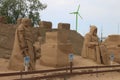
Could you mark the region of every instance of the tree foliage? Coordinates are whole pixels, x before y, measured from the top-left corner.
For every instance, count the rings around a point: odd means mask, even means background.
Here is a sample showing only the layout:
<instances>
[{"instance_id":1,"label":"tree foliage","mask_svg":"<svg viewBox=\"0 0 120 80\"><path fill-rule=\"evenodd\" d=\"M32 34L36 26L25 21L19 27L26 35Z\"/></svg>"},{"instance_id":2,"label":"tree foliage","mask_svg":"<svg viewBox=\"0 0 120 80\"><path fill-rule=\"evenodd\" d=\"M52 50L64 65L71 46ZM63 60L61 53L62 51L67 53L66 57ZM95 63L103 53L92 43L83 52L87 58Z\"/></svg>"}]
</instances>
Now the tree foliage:
<instances>
[{"instance_id":1,"label":"tree foliage","mask_svg":"<svg viewBox=\"0 0 120 80\"><path fill-rule=\"evenodd\" d=\"M14 23L15 24L18 18L28 17L29 18L32 20L33 24L37 24L38 22L39 20L40 22L40 11L45 9L47 6L47 5L41 3L40 0L0 0L0 16L5 16L7 18L7 22L10 23Z\"/></svg>"}]
</instances>

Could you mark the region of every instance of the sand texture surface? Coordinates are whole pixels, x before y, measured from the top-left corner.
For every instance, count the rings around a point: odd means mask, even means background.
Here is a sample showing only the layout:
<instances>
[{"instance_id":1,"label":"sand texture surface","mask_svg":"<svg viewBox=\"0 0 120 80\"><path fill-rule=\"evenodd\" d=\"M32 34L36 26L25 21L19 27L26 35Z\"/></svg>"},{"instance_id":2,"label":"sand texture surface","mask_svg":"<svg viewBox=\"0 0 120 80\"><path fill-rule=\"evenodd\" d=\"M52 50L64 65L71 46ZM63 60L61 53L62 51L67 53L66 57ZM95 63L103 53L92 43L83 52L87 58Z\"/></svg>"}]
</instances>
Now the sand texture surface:
<instances>
[{"instance_id":1,"label":"sand texture surface","mask_svg":"<svg viewBox=\"0 0 120 80\"><path fill-rule=\"evenodd\" d=\"M110 72L108 73L93 74L81 75L77 75L68 77L60 78L45 79L41 79L44 80L120 80L120 72ZM74 66L80 66L78 67L83 66L98 66L103 64L98 64L95 62L91 60L82 58L81 56L74 56ZM13 72L15 72L7 69L7 68L9 61L10 60L6 59L0 58L0 73ZM36 64L36 70L41 70L52 69L56 69L53 67L46 66L40 65L39 59ZM21 78L20 74L19 76L15 76L5 77L0 77L0 80L7 80L20 79ZM46 75L48 73L44 74L38 74L28 75L24 75L22 76L23 78L28 77L34 77L42 75ZM118 63L113 63L116 64ZM51 74L50 72L49 74Z\"/></svg>"}]
</instances>

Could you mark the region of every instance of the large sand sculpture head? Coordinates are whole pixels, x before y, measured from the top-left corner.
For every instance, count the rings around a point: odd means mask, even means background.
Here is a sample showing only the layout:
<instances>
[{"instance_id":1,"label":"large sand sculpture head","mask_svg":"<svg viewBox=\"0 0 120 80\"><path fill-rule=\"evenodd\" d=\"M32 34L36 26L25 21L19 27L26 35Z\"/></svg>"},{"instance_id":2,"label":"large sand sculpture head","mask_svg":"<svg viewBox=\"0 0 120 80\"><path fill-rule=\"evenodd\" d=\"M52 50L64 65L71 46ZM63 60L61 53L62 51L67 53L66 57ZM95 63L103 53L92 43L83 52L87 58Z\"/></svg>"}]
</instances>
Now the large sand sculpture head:
<instances>
[{"instance_id":1,"label":"large sand sculpture head","mask_svg":"<svg viewBox=\"0 0 120 80\"><path fill-rule=\"evenodd\" d=\"M94 25L90 25L90 32L92 35L97 36L97 27Z\"/></svg>"},{"instance_id":2,"label":"large sand sculpture head","mask_svg":"<svg viewBox=\"0 0 120 80\"><path fill-rule=\"evenodd\" d=\"M21 23L27 27L31 26L31 19L26 18L22 18L22 19Z\"/></svg>"}]
</instances>

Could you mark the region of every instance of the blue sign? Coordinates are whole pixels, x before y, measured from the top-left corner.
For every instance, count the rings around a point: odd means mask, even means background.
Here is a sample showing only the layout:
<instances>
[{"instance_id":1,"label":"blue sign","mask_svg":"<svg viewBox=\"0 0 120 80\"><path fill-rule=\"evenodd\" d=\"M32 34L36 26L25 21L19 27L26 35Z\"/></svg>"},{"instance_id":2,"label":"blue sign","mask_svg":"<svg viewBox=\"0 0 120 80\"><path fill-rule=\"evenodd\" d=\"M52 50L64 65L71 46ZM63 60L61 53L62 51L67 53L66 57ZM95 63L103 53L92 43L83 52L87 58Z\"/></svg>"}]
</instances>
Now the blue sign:
<instances>
[{"instance_id":1,"label":"blue sign","mask_svg":"<svg viewBox=\"0 0 120 80\"><path fill-rule=\"evenodd\" d=\"M28 56L24 57L24 60L25 64L29 64L30 60L30 58L31 57Z\"/></svg>"},{"instance_id":2,"label":"blue sign","mask_svg":"<svg viewBox=\"0 0 120 80\"><path fill-rule=\"evenodd\" d=\"M69 56L70 63L71 62L73 61L73 57L74 57L73 53L70 53Z\"/></svg>"},{"instance_id":3,"label":"blue sign","mask_svg":"<svg viewBox=\"0 0 120 80\"><path fill-rule=\"evenodd\" d=\"M113 61L114 59L114 54L110 54L110 60Z\"/></svg>"}]
</instances>

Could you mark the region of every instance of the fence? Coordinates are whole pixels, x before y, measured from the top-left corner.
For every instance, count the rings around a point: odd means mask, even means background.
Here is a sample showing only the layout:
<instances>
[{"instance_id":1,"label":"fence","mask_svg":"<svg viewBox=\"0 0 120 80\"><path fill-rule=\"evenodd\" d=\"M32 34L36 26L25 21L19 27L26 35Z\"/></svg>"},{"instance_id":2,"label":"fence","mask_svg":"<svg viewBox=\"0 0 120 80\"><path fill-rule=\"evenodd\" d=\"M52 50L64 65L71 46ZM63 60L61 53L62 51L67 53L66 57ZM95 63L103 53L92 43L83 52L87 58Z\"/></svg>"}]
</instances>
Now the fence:
<instances>
[{"instance_id":1,"label":"fence","mask_svg":"<svg viewBox=\"0 0 120 80\"><path fill-rule=\"evenodd\" d=\"M94 66L80 67L72 67L72 64L70 67L66 68L51 69L45 70L30 71L22 71L18 72L6 73L0 73L0 77L16 76L18 75L23 76L24 75L35 74L50 73L54 73L52 74L51 74L40 76L28 78L24 78L16 79L14 80L35 80L44 79L56 77L70 76L75 75L91 74L93 74L97 73L98 75L98 73L111 72L120 71L120 65L116 65L106 66ZM100 69L102 70L99 70ZM78 71L75 71L76 70Z\"/></svg>"}]
</instances>

